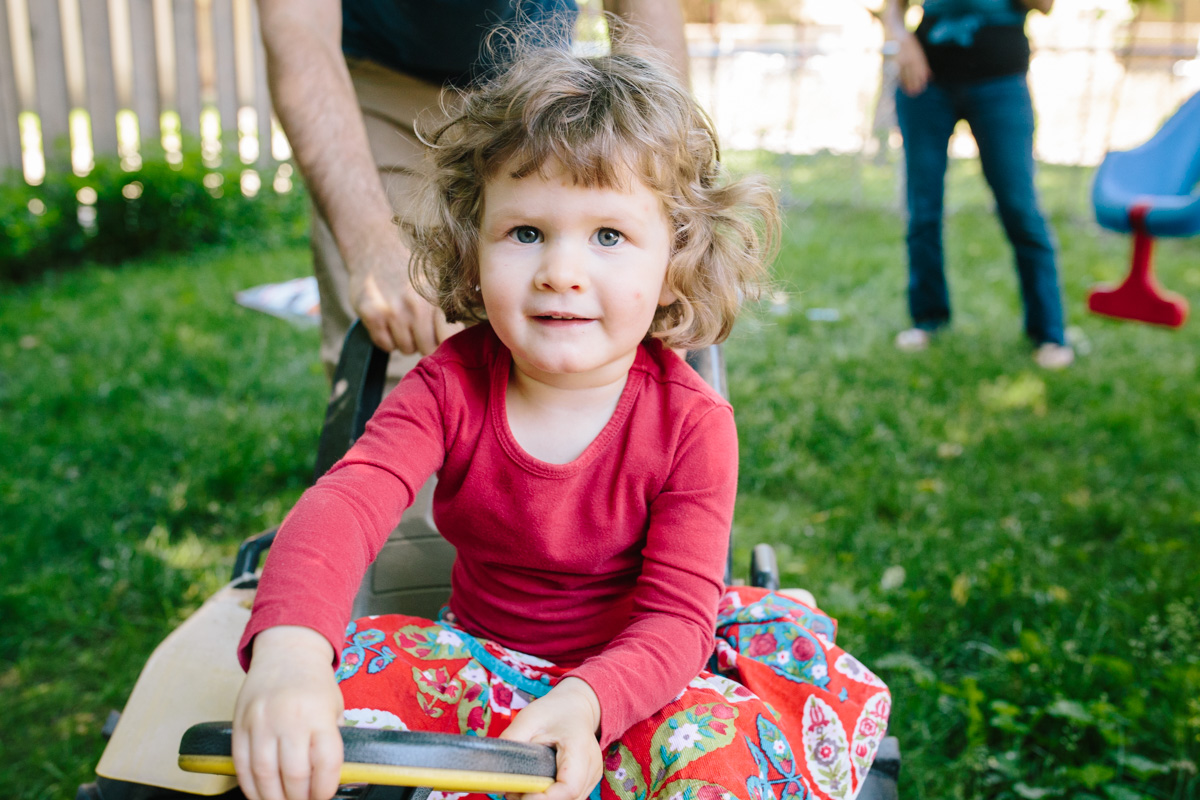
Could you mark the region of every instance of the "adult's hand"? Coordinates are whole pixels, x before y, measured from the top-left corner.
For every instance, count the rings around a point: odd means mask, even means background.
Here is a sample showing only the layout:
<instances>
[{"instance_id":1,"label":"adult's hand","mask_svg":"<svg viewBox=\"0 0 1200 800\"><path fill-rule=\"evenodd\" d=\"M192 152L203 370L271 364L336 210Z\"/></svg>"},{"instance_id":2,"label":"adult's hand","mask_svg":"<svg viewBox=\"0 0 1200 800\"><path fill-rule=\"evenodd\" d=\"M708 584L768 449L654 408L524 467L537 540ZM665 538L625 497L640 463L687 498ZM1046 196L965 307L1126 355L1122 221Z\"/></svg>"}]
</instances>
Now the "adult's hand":
<instances>
[{"instance_id":1,"label":"adult's hand","mask_svg":"<svg viewBox=\"0 0 1200 800\"><path fill-rule=\"evenodd\" d=\"M1044 14L1050 13L1054 0L1022 0L1022 2L1027 9L1039 11Z\"/></svg>"},{"instance_id":2,"label":"adult's hand","mask_svg":"<svg viewBox=\"0 0 1200 800\"><path fill-rule=\"evenodd\" d=\"M907 32L898 38L898 51L896 55L896 61L900 85L904 92L910 96L916 96L922 93L928 84L932 74L926 55L915 35Z\"/></svg>"},{"instance_id":3,"label":"adult's hand","mask_svg":"<svg viewBox=\"0 0 1200 800\"><path fill-rule=\"evenodd\" d=\"M410 284L408 269L409 254L393 226L389 233L382 234L377 246L362 253L352 253L346 261L349 277L349 298L352 306L367 329L374 343L385 351L397 350L405 354L429 354L445 339L462 329L464 325L447 323L443 312L425 300Z\"/></svg>"},{"instance_id":4,"label":"adult's hand","mask_svg":"<svg viewBox=\"0 0 1200 800\"><path fill-rule=\"evenodd\" d=\"M341 48L341 5L339 0L258 0L273 105L290 142L299 169L339 248L351 282L351 305L365 323L375 343L385 350L428 353L459 327L450 325L408 286L408 254L392 221L393 214L371 152L363 119Z\"/></svg>"},{"instance_id":5,"label":"adult's hand","mask_svg":"<svg viewBox=\"0 0 1200 800\"><path fill-rule=\"evenodd\" d=\"M916 36L906 28L905 16L908 6L908 0L888 0L881 17L888 38L895 42L898 48L895 56L900 86L904 92L910 96L916 96L923 92L932 76L928 60Z\"/></svg>"}]
</instances>

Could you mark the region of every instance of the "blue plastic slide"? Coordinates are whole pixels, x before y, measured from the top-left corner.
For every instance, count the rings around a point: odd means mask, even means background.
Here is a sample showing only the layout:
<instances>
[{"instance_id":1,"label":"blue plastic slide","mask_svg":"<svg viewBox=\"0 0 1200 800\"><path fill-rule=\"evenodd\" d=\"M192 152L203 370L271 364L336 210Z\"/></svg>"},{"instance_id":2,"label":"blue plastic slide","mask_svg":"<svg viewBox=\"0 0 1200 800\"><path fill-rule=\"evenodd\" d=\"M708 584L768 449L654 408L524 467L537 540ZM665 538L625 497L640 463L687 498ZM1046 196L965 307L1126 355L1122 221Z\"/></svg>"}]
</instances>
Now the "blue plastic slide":
<instances>
[{"instance_id":1,"label":"blue plastic slide","mask_svg":"<svg viewBox=\"0 0 1200 800\"><path fill-rule=\"evenodd\" d=\"M1145 206L1144 229L1151 236L1185 237L1200 234L1200 134L1200 92L1186 101L1148 142L1132 150L1108 153L1095 174L1092 196L1097 220L1102 227L1121 232L1134 231L1129 212L1136 206Z\"/></svg>"}]
</instances>

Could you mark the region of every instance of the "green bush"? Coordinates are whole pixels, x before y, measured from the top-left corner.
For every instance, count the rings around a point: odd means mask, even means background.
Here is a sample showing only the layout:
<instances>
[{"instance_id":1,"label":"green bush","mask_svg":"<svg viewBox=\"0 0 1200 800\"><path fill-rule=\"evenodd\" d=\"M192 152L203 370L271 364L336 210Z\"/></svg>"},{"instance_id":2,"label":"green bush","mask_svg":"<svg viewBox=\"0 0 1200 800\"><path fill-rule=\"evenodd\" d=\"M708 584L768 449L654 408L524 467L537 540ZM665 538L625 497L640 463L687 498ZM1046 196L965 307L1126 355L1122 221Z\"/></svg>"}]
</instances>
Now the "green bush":
<instances>
[{"instance_id":1,"label":"green bush","mask_svg":"<svg viewBox=\"0 0 1200 800\"><path fill-rule=\"evenodd\" d=\"M201 245L232 244L269 248L301 243L307 235L308 201L299 180L288 193L277 193L271 186L272 174L262 175L262 187L255 197L245 197L238 186L243 166L204 167L197 150L191 150L177 166L149 154L137 171L125 171L115 158L99 158L91 174L83 178L65 170L51 171L40 186L27 186L16 173L0 184L0 282L27 282L46 271L71 267L86 262L115 263L152 254L185 251ZM94 190L94 202L80 203L80 189Z\"/></svg>"}]
</instances>

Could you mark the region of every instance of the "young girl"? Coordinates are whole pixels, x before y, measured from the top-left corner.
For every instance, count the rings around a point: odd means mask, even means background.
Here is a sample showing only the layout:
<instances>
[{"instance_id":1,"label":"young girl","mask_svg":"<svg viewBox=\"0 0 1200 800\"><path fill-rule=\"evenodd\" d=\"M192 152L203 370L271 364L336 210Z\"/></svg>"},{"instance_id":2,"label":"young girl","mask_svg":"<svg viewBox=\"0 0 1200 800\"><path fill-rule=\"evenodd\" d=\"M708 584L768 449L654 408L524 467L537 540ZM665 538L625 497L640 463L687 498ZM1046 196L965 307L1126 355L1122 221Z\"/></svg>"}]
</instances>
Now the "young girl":
<instances>
[{"instance_id":1,"label":"young girl","mask_svg":"<svg viewBox=\"0 0 1200 800\"><path fill-rule=\"evenodd\" d=\"M452 320L478 321L421 362L386 399L352 450L302 497L283 525L269 557L239 653L249 672L235 710L233 754L241 785L251 800L319 800L334 794L342 754L337 724L358 724L493 736L550 745L557 749L558 780L539 800L577 800L596 790L605 800L854 797L885 729L890 697L879 679L833 645L834 622L810 606L764 590L722 586L737 481L737 441L732 411L670 348L699 348L728 336L742 297L755 295L779 223L772 195L761 183L723 181L714 130L685 89L645 57L625 48L595 59L519 42L513 66L464 98L456 119L432 136L432 212L425 223L407 226L415 252L414 279ZM440 621L388 615L346 623L359 579L422 483L436 472L434 516L440 531L457 549L449 606Z\"/></svg>"}]
</instances>

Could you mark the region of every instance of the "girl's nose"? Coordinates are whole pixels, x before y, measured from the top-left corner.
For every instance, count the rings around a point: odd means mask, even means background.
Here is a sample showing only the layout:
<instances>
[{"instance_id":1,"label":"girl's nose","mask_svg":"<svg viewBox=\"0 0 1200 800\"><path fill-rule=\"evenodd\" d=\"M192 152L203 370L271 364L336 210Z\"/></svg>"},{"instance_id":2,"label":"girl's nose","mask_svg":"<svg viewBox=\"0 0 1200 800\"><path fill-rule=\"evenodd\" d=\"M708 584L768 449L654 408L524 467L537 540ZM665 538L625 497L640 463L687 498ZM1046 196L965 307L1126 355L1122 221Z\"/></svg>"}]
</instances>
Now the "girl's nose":
<instances>
[{"instance_id":1,"label":"girl's nose","mask_svg":"<svg viewBox=\"0 0 1200 800\"><path fill-rule=\"evenodd\" d=\"M559 292L582 291L587 288L588 282L584 259L582 254L560 242L552 244L544 248L538 270L535 276L535 282L541 290Z\"/></svg>"}]
</instances>

